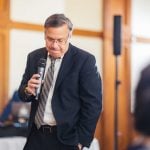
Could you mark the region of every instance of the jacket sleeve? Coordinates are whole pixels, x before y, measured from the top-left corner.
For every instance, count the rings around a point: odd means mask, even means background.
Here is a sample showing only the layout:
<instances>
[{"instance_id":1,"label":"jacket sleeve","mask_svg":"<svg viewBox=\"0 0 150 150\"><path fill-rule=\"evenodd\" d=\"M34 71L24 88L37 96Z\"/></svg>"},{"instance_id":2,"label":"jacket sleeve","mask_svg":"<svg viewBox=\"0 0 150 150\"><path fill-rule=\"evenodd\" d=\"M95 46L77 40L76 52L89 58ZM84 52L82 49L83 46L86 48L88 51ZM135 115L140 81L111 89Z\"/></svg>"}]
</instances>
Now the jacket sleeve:
<instances>
[{"instance_id":1,"label":"jacket sleeve","mask_svg":"<svg viewBox=\"0 0 150 150\"><path fill-rule=\"evenodd\" d=\"M32 66L31 62L32 58L31 59L30 53L27 58L27 62L24 74L23 73L23 77L21 83L19 87L18 94L21 100L25 102L30 102L34 96L31 96L30 94L30 96L25 93L25 89L27 85L28 81L31 77L33 73L32 72L34 71L31 70L33 66Z\"/></svg>"},{"instance_id":2,"label":"jacket sleeve","mask_svg":"<svg viewBox=\"0 0 150 150\"><path fill-rule=\"evenodd\" d=\"M89 147L93 138L97 122L99 118L102 107L102 88L100 75L97 69L95 57L92 55L90 55L86 60L82 67L82 69L80 73L80 88L79 93L80 91L81 109L81 116L79 122L78 130L79 138L79 142L84 146L85 146Z\"/></svg>"}]
</instances>

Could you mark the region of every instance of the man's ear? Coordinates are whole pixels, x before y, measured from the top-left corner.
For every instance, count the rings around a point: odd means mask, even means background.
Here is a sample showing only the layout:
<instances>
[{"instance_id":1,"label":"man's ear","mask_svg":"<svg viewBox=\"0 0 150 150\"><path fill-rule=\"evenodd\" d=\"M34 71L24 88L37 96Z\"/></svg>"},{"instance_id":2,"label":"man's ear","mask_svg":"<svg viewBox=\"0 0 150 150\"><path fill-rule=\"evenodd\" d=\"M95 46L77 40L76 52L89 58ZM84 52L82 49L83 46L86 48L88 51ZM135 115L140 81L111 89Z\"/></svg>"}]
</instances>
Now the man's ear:
<instances>
[{"instance_id":1,"label":"man's ear","mask_svg":"<svg viewBox=\"0 0 150 150\"><path fill-rule=\"evenodd\" d=\"M44 29L44 40L46 40L46 29Z\"/></svg>"},{"instance_id":2,"label":"man's ear","mask_svg":"<svg viewBox=\"0 0 150 150\"><path fill-rule=\"evenodd\" d=\"M70 31L69 34L69 40L72 36L72 32L74 31Z\"/></svg>"}]
</instances>

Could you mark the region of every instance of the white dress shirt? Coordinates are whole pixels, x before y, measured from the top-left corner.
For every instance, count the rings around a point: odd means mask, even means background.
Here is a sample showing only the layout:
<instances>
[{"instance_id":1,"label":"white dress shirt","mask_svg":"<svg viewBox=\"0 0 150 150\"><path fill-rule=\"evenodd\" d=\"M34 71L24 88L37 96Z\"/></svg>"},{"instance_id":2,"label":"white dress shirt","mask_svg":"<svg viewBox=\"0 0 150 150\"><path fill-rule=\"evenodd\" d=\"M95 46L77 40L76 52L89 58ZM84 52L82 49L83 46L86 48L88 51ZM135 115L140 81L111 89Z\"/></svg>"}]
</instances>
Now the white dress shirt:
<instances>
[{"instance_id":1,"label":"white dress shirt","mask_svg":"<svg viewBox=\"0 0 150 150\"><path fill-rule=\"evenodd\" d=\"M52 125L50 126L56 125L56 121L53 114L51 104L51 102L54 90L56 81L58 74L61 64L62 60L62 56L60 59L56 59L54 69L54 75L51 87L49 93L48 98L46 104L44 115L44 120L43 118L44 124ZM46 66L45 73L44 77L46 75L48 68L51 64L51 61L48 55Z\"/></svg>"}]
</instances>

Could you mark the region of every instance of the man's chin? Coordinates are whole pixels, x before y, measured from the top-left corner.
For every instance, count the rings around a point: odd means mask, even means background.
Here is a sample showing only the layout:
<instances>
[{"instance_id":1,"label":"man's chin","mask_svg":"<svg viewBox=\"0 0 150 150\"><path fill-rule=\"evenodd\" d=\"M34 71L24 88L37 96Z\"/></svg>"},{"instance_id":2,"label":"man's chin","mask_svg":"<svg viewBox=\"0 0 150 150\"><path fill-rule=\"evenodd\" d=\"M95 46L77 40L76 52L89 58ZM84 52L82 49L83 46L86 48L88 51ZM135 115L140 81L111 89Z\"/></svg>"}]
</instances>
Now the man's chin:
<instances>
[{"instance_id":1,"label":"man's chin","mask_svg":"<svg viewBox=\"0 0 150 150\"><path fill-rule=\"evenodd\" d=\"M57 58L61 57L61 54L59 53L49 53L50 55L51 56L55 58Z\"/></svg>"}]
</instances>

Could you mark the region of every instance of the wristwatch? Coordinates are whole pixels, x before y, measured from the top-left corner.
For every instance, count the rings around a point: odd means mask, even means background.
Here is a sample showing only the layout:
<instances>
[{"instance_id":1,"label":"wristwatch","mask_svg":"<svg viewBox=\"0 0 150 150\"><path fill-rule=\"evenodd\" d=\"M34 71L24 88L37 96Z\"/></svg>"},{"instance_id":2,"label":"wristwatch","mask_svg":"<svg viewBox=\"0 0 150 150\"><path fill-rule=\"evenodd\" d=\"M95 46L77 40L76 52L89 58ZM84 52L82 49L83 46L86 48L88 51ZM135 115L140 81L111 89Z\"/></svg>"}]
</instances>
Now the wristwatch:
<instances>
[{"instance_id":1,"label":"wristwatch","mask_svg":"<svg viewBox=\"0 0 150 150\"><path fill-rule=\"evenodd\" d=\"M28 87L25 87L24 91L27 96L31 96L32 94L28 92L28 88L27 90Z\"/></svg>"}]
</instances>

